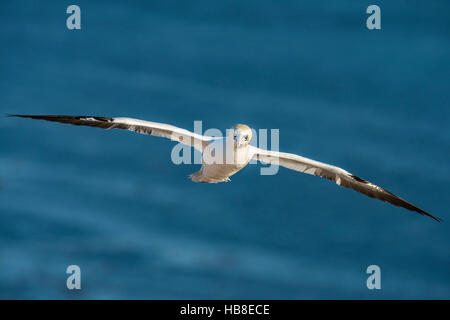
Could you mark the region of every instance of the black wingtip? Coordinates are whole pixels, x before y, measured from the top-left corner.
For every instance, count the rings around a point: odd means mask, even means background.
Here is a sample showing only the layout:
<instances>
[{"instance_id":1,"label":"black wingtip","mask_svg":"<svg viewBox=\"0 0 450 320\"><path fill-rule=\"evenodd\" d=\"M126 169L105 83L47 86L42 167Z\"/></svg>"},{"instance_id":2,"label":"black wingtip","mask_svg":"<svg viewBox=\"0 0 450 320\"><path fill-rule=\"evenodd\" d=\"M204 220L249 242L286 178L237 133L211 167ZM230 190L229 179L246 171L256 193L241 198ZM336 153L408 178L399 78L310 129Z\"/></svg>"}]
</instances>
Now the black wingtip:
<instances>
[{"instance_id":1,"label":"black wingtip","mask_svg":"<svg viewBox=\"0 0 450 320\"><path fill-rule=\"evenodd\" d=\"M444 222L444 220L442 218L436 217L430 214L427 215L432 218L438 222Z\"/></svg>"},{"instance_id":2,"label":"black wingtip","mask_svg":"<svg viewBox=\"0 0 450 320\"><path fill-rule=\"evenodd\" d=\"M435 220L438 222L443 222L444 220L438 217L436 217L429 213L423 210L419 209L420 210L415 210L418 212Z\"/></svg>"},{"instance_id":3,"label":"black wingtip","mask_svg":"<svg viewBox=\"0 0 450 320\"><path fill-rule=\"evenodd\" d=\"M15 114L11 114L7 113L6 112L5 117L18 117L25 118L29 118L32 116L27 115Z\"/></svg>"}]
</instances>

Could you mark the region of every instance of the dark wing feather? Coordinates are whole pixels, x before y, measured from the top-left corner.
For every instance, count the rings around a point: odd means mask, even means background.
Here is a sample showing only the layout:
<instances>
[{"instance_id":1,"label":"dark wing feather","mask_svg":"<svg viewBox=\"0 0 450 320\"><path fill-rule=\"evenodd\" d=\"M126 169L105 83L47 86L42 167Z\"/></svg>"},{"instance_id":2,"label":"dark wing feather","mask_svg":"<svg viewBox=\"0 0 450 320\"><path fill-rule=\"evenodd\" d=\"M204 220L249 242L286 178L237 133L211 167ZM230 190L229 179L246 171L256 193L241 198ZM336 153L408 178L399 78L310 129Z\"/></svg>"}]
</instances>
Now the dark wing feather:
<instances>
[{"instance_id":1,"label":"dark wing feather","mask_svg":"<svg viewBox=\"0 0 450 320\"><path fill-rule=\"evenodd\" d=\"M306 158L293 154L277 152L254 148L254 158L262 162L267 163L277 164L293 170L322 177L335 182L337 185L355 190L370 197L378 199L392 204L430 217L440 222L442 220L436 217L405 200L386 190L368 181L358 177L340 168Z\"/></svg>"},{"instance_id":2,"label":"dark wing feather","mask_svg":"<svg viewBox=\"0 0 450 320\"><path fill-rule=\"evenodd\" d=\"M55 115L8 115L14 117L37 119L70 124L74 125L96 127L106 129L113 129L115 128L129 130L139 133L168 138L175 141L194 147L200 151L202 151L214 138L197 134L181 128L166 124L129 118L116 118L92 116L77 116Z\"/></svg>"}]
</instances>

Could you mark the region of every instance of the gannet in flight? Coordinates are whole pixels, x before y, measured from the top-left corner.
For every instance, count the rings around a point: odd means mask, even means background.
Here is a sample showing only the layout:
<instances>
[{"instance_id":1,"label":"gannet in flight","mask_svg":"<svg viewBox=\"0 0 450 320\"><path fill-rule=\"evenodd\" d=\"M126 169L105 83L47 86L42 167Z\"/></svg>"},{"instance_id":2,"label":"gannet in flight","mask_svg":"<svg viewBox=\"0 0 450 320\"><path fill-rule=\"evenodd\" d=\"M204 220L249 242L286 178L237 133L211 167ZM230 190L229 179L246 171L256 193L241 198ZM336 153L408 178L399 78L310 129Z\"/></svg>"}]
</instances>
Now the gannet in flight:
<instances>
[{"instance_id":1,"label":"gannet in flight","mask_svg":"<svg viewBox=\"0 0 450 320\"><path fill-rule=\"evenodd\" d=\"M166 124L129 118L117 118L86 116L35 115L10 115L10 116L43 120L109 129L118 128L170 139L195 148L202 153L202 165L201 170L190 175L191 180L195 182L214 183L230 181L229 177L241 170L253 159L258 160L263 163L280 165L293 170L325 178L334 181L337 185L355 190L366 195L427 216L439 221L440 219L419 208L388 191L370 182L352 174L340 168L293 154L266 150L249 145L252 137L252 131L248 126L240 124L236 125L231 129L228 137L220 138L200 135L181 128ZM224 160L231 153L232 161L211 161L207 155L222 148Z\"/></svg>"}]
</instances>

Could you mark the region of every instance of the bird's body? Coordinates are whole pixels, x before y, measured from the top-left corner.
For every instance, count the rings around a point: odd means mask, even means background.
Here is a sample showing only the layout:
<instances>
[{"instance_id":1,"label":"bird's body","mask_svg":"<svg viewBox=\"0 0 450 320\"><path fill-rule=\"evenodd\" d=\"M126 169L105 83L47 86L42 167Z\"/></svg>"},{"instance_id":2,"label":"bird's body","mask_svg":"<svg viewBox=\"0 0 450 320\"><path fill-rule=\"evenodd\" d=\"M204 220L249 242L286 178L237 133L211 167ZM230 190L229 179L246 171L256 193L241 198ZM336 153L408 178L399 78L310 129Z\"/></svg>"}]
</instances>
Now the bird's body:
<instances>
[{"instance_id":1,"label":"bird's body","mask_svg":"<svg viewBox=\"0 0 450 320\"><path fill-rule=\"evenodd\" d=\"M208 144L204 150L202 156L202 166L201 170L190 175L191 180L195 182L215 183L222 182L228 182L230 181L229 177L233 175L245 167L249 163L253 156L252 150L248 142L241 145L236 144L234 140L234 136L230 135L222 139L215 140ZM251 135L251 130L246 126L241 128Z\"/></svg>"},{"instance_id":2,"label":"bird's body","mask_svg":"<svg viewBox=\"0 0 450 320\"><path fill-rule=\"evenodd\" d=\"M206 164L202 163L202 168L198 171L190 175L191 180L195 182L212 183L227 182L231 181L229 177L230 177L245 167L246 164L242 165L226 164Z\"/></svg>"},{"instance_id":3,"label":"bird's body","mask_svg":"<svg viewBox=\"0 0 450 320\"><path fill-rule=\"evenodd\" d=\"M229 135L223 138L216 138L195 133L171 125L128 118L115 118L83 116L35 115L10 115L12 116L36 119L96 127L107 129L119 128L156 136L165 137L195 148L202 153L202 166L200 170L190 175L191 180L195 182L213 183L226 182L230 181L229 177L241 170L253 159L266 163L278 165L297 171L321 177L333 181L339 186L349 188L364 194L370 197L385 201L397 206L426 215L438 221L441 220L388 191L368 181L358 177L340 168L293 154L261 149L250 145L252 131L248 126L239 124L235 126L229 131Z\"/></svg>"}]
</instances>

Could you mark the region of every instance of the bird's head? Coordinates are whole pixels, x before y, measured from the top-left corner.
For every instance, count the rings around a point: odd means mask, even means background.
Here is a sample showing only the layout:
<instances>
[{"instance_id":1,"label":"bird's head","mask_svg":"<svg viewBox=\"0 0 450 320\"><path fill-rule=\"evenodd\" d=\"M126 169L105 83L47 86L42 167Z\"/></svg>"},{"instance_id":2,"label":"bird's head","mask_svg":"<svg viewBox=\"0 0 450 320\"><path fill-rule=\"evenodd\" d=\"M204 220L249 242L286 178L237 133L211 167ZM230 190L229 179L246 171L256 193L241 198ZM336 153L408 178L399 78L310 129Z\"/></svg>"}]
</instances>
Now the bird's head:
<instances>
[{"instance_id":1,"label":"bird's head","mask_svg":"<svg viewBox=\"0 0 450 320\"><path fill-rule=\"evenodd\" d=\"M234 143L236 147L248 146L249 143L252 137L252 132L250 128L246 125L240 124L238 124L234 126L233 127L230 131L234 140Z\"/></svg>"}]
</instances>

